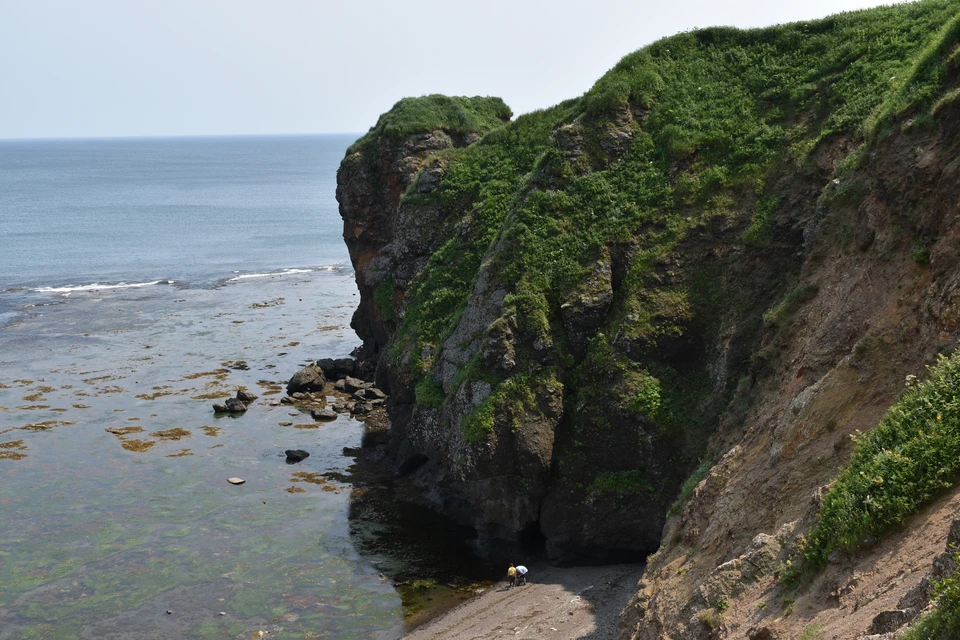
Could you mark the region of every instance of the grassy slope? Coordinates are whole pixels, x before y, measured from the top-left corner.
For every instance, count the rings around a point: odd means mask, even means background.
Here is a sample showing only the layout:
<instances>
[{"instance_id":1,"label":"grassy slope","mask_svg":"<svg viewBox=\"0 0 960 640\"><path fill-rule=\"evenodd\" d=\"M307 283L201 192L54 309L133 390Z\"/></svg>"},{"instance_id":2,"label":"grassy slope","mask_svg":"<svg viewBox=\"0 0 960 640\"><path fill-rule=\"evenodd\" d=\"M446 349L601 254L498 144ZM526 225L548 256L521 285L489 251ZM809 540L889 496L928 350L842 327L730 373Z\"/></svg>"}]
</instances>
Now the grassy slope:
<instances>
[{"instance_id":1,"label":"grassy slope","mask_svg":"<svg viewBox=\"0 0 960 640\"><path fill-rule=\"evenodd\" d=\"M395 348L439 345L452 329L471 289L481 259L501 235L504 246L494 257L513 292L509 302L532 331L547 334L562 297L583 279L583 265L613 243L632 242L640 248L620 303L622 314L640 310L640 321L626 328L633 334L671 329L649 326L650 313L644 313L644 272L706 216L731 209L734 202L756 199L756 213L744 241L763 244L776 213L777 194L769 194L765 179L785 163L801 166L819 141L834 135L865 136L865 127L877 128L874 110L904 108L904 97L918 94L932 102L926 85L918 89L907 82L919 54L930 46L931 37L958 12L957 2L931 1L839 15L824 20L752 31L718 28L672 36L626 57L580 99L522 117L499 129L468 149L450 152L452 162L440 189L428 196L410 193L407 200L421 199L461 213L472 223L469 241L450 239L435 255L413 289ZM608 117L629 102L650 111L626 156L602 170L588 170L570 161L549 141L552 130L582 117L588 131L602 126ZM391 124L385 115L374 129L412 131L410 123ZM680 160L689 167L673 180L668 174ZM679 305L692 292L678 291Z\"/></svg>"},{"instance_id":2,"label":"grassy slope","mask_svg":"<svg viewBox=\"0 0 960 640\"><path fill-rule=\"evenodd\" d=\"M960 2L928 0L753 31L717 28L672 36L625 57L584 96L499 127L468 148L444 152L449 163L442 185L431 194L407 193L408 205L434 205L460 218L466 231L443 244L407 293L391 353L416 371L418 402L440 407L448 398L431 376L432 360L422 361L419 354L436 352L455 325L471 291L482 259L491 260L509 292L505 314L520 318L522 330L552 342L560 355L554 367L545 367L521 357L513 379L499 380L473 361L457 379L484 378L494 383L496 391L463 426L471 439L482 440L499 412L528 401L521 390L532 384L563 384L583 401L613 401L667 428L688 429L684 415L666 406L691 405L680 387L668 398L671 374L615 350L602 334L593 340L580 368L567 351L557 318L565 296L584 281L586 265L617 245L628 244L637 251L603 330L643 340L686 330L658 319L657 310L668 306L682 316L708 316L723 301L704 299L707 286L654 287L649 277L657 260L713 217L735 218L750 208L741 240L745 247L761 248L769 243L775 224L789 224L791 212L780 210L781 195L770 185L783 171L805 170L820 142L843 135L863 145L889 132L898 114L910 112L919 126L945 97L940 82L953 57L960 27ZM431 109L437 97L401 102L364 138L439 126L465 131L483 130L493 122ZM642 124L632 124L633 144L612 163L599 135L627 107L642 115ZM624 384L615 396L590 387L590 368L621 371ZM586 153L572 158L551 137L564 125L578 126ZM846 546L861 534L853 531L809 548L818 563L834 546ZM859 516L864 530L875 534L887 526L867 509ZM857 477L870 456L858 452L848 474ZM490 102L483 118L503 118L502 103ZM596 478L598 488L617 483L618 478ZM863 155L855 151L839 171L847 169ZM619 488L643 487L627 476ZM896 520L916 505L897 510Z\"/></svg>"}]
</instances>

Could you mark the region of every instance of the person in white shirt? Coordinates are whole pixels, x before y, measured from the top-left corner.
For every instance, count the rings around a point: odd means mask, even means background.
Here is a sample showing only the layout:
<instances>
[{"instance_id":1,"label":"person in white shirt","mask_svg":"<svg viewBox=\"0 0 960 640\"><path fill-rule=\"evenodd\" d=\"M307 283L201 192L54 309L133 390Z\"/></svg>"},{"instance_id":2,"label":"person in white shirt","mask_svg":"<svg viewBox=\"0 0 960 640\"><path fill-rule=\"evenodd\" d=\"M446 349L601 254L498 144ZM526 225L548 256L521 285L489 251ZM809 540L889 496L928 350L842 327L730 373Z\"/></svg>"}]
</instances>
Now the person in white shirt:
<instances>
[{"instance_id":1,"label":"person in white shirt","mask_svg":"<svg viewBox=\"0 0 960 640\"><path fill-rule=\"evenodd\" d=\"M528 573L528 569L522 565L516 565L516 577L518 585L526 585L526 574Z\"/></svg>"}]
</instances>

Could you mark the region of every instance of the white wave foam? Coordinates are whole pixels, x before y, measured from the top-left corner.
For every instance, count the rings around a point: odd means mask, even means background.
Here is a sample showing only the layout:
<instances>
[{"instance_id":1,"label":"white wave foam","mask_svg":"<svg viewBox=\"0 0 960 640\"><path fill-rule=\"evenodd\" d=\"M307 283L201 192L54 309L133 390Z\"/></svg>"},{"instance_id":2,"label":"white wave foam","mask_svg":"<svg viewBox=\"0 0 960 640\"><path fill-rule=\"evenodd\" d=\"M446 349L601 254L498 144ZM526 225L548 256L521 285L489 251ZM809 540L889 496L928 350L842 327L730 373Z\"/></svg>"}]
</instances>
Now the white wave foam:
<instances>
[{"instance_id":1,"label":"white wave foam","mask_svg":"<svg viewBox=\"0 0 960 640\"><path fill-rule=\"evenodd\" d=\"M95 283L83 285L74 285L59 287L40 287L33 290L42 293L68 293L92 291L145 287L160 284L172 284L176 281L170 280L155 280L150 282L130 283L123 282L114 284L107 284Z\"/></svg>"},{"instance_id":2,"label":"white wave foam","mask_svg":"<svg viewBox=\"0 0 960 640\"><path fill-rule=\"evenodd\" d=\"M259 273L243 274L231 278L227 281L234 281L246 279L288 275L303 273L309 273L315 271L315 269L302 269L290 268L275 272Z\"/></svg>"}]
</instances>

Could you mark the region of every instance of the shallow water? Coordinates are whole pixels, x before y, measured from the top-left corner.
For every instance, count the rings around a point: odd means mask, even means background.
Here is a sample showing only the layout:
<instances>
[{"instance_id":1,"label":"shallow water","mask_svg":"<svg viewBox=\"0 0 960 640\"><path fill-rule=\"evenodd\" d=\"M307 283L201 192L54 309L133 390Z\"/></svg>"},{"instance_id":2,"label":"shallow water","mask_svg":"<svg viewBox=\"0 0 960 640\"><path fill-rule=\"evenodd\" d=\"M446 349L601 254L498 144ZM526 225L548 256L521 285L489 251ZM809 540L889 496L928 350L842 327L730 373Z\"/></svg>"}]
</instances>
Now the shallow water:
<instances>
[{"instance_id":1,"label":"shallow water","mask_svg":"<svg viewBox=\"0 0 960 640\"><path fill-rule=\"evenodd\" d=\"M397 591L352 547L347 520L351 487L335 480L311 484L293 473L344 473L352 461L341 451L360 444L364 426L346 416L322 425L288 406L269 406L279 387L302 363L319 356L346 356L357 340L345 327L352 309L349 274L313 272L231 283L217 290L133 289L81 294L88 298L57 305L55 299L5 329L0 344L1 443L18 443L4 450L24 457L0 460L0 637L122 637L135 629L150 633L138 637L224 637L267 629L276 637L376 637L378 631L394 636L403 616ZM262 396L243 417L213 417L210 397L230 396L241 385ZM305 448L312 456L298 465L285 465L283 449ZM26 353L11 346L40 337L46 346ZM156 433L178 428L189 433L177 440L166 440ZM220 363L243 360L249 370L228 369ZM116 436L106 429L142 428L139 432ZM233 475L247 482L237 487L225 482ZM176 310L157 316L157 310L172 304ZM4 356L16 351L21 357L14 363ZM156 443L140 452L137 443Z\"/></svg>"},{"instance_id":2,"label":"shallow water","mask_svg":"<svg viewBox=\"0 0 960 640\"><path fill-rule=\"evenodd\" d=\"M3 241L20 247L16 260L0 254L0 465L0 638L249 638L263 630L272 638L393 638L410 624L459 599L483 569L469 561L465 531L435 523L424 547L396 541L417 539L428 516L395 509L381 485L357 491L351 478L352 450L360 446L365 426L346 416L321 424L289 405L273 406L290 376L310 360L347 355L360 342L347 326L357 299L352 272L341 263L346 251L328 237L339 224L331 190L319 202L291 208L287 219L265 227L264 250L234 261L226 250L197 266L186 256L204 253L188 242L136 255L96 259L109 238L84 249L82 241L59 253L70 258L58 267L56 243L71 242L68 235L52 234L49 255L39 260L33 232L5 231ZM316 260L307 260L308 245L286 239L286 229L309 214L320 218L315 227L325 229ZM261 396L241 417L215 416L210 404L233 394L242 386ZM15 187L0 181L0 221L47 209L32 203L26 213L10 203L26 200ZM285 464L284 449L306 449L312 455L298 465ZM248 215L261 217L275 188L266 184L264 198ZM144 191L158 201L177 199L155 184ZM327 163L322 181L330 187L335 166ZM245 479L243 486L226 483L232 475ZM167 190L177 195L182 184L174 180ZM251 156L262 153L261 146L248 144ZM140 157L124 146L120 157ZM64 206L60 195L45 207ZM194 147L167 154L201 153ZM206 186L202 193L231 193ZM134 232L122 229L117 244ZM241 218L238 228L258 224ZM299 141L287 151L303 153Z\"/></svg>"}]
</instances>

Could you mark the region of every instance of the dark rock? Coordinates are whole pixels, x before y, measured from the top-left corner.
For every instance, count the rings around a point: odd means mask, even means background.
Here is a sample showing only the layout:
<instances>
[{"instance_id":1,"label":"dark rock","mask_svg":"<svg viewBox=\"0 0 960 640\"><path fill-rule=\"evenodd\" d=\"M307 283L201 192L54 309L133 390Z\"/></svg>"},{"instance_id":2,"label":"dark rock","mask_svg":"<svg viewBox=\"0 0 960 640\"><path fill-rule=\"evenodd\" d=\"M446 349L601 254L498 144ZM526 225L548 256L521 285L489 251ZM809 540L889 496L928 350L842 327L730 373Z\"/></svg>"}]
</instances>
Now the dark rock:
<instances>
[{"instance_id":1,"label":"dark rock","mask_svg":"<svg viewBox=\"0 0 960 640\"><path fill-rule=\"evenodd\" d=\"M337 413L330 409L322 408L324 409L315 409L311 411L311 415L314 420L320 421L324 421L335 420L337 417Z\"/></svg>"},{"instance_id":2,"label":"dark rock","mask_svg":"<svg viewBox=\"0 0 960 640\"><path fill-rule=\"evenodd\" d=\"M933 586L929 578L924 577L913 587L907 591L897 604L897 609L915 609L922 610L928 605L933 596Z\"/></svg>"},{"instance_id":3,"label":"dark rock","mask_svg":"<svg viewBox=\"0 0 960 640\"><path fill-rule=\"evenodd\" d=\"M357 369L357 361L352 358L343 358L335 359L326 358L317 360L316 365L322 369L327 379L340 379L347 376L352 376L356 375Z\"/></svg>"},{"instance_id":4,"label":"dark rock","mask_svg":"<svg viewBox=\"0 0 960 640\"><path fill-rule=\"evenodd\" d=\"M242 402L246 403L250 403L256 400L259 397L245 389L239 389L236 395L236 399Z\"/></svg>"},{"instance_id":5,"label":"dark rock","mask_svg":"<svg viewBox=\"0 0 960 640\"><path fill-rule=\"evenodd\" d=\"M941 553L934 559L933 566L933 574L938 580L952 575L958 570L958 564L956 558L956 552L951 550Z\"/></svg>"},{"instance_id":6,"label":"dark rock","mask_svg":"<svg viewBox=\"0 0 960 640\"><path fill-rule=\"evenodd\" d=\"M342 455L349 457L357 457L361 454L362 448L358 447L356 448L344 447L342 450Z\"/></svg>"},{"instance_id":7,"label":"dark rock","mask_svg":"<svg viewBox=\"0 0 960 640\"><path fill-rule=\"evenodd\" d=\"M891 633L899 629L911 621L918 615L919 611L912 609L907 609L903 610L893 610L883 611L874 618L870 627L867 633L874 634L878 634Z\"/></svg>"},{"instance_id":8,"label":"dark rock","mask_svg":"<svg viewBox=\"0 0 960 640\"><path fill-rule=\"evenodd\" d=\"M368 403L362 403L358 402L352 407L351 413L358 415L364 415L369 413L373 410L373 406Z\"/></svg>"},{"instance_id":9,"label":"dark rock","mask_svg":"<svg viewBox=\"0 0 960 640\"><path fill-rule=\"evenodd\" d=\"M228 398L223 404L214 404L213 407L214 411L218 413L242 413L248 410L245 404L236 398Z\"/></svg>"},{"instance_id":10,"label":"dark rock","mask_svg":"<svg viewBox=\"0 0 960 640\"><path fill-rule=\"evenodd\" d=\"M288 464L294 464L299 462L305 459L310 456L309 452L302 450L285 450L286 460Z\"/></svg>"},{"instance_id":11,"label":"dark rock","mask_svg":"<svg viewBox=\"0 0 960 640\"><path fill-rule=\"evenodd\" d=\"M340 402L333 404L331 408L336 412L341 413L349 412L349 408L347 403Z\"/></svg>"},{"instance_id":12,"label":"dark rock","mask_svg":"<svg viewBox=\"0 0 960 640\"><path fill-rule=\"evenodd\" d=\"M300 370L291 378L286 387L288 394L292 395L299 392L322 391L326 384L326 379L322 369L315 365L311 365Z\"/></svg>"},{"instance_id":13,"label":"dark rock","mask_svg":"<svg viewBox=\"0 0 960 640\"><path fill-rule=\"evenodd\" d=\"M779 636L767 626L760 626L758 627L753 627L747 630L746 635L749 640L776 640Z\"/></svg>"},{"instance_id":14,"label":"dark rock","mask_svg":"<svg viewBox=\"0 0 960 640\"><path fill-rule=\"evenodd\" d=\"M399 466L398 471L399 474L404 475L408 474L427 463L430 459L423 454L417 453L408 458Z\"/></svg>"},{"instance_id":15,"label":"dark rock","mask_svg":"<svg viewBox=\"0 0 960 640\"><path fill-rule=\"evenodd\" d=\"M290 397L289 396L285 396L280 399L280 403L283 404L293 404L294 400Z\"/></svg>"},{"instance_id":16,"label":"dark rock","mask_svg":"<svg viewBox=\"0 0 960 640\"><path fill-rule=\"evenodd\" d=\"M960 519L953 521L948 533L947 544L947 549L955 549L960 547Z\"/></svg>"},{"instance_id":17,"label":"dark rock","mask_svg":"<svg viewBox=\"0 0 960 640\"><path fill-rule=\"evenodd\" d=\"M364 400L374 400L379 399L381 400L386 398L386 394L375 387L370 386L358 390L353 394L357 399Z\"/></svg>"},{"instance_id":18,"label":"dark rock","mask_svg":"<svg viewBox=\"0 0 960 640\"><path fill-rule=\"evenodd\" d=\"M343 380L344 384L344 391L351 393L355 392L359 390L364 387L364 383L362 380L348 376Z\"/></svg>"}]
</instances>

